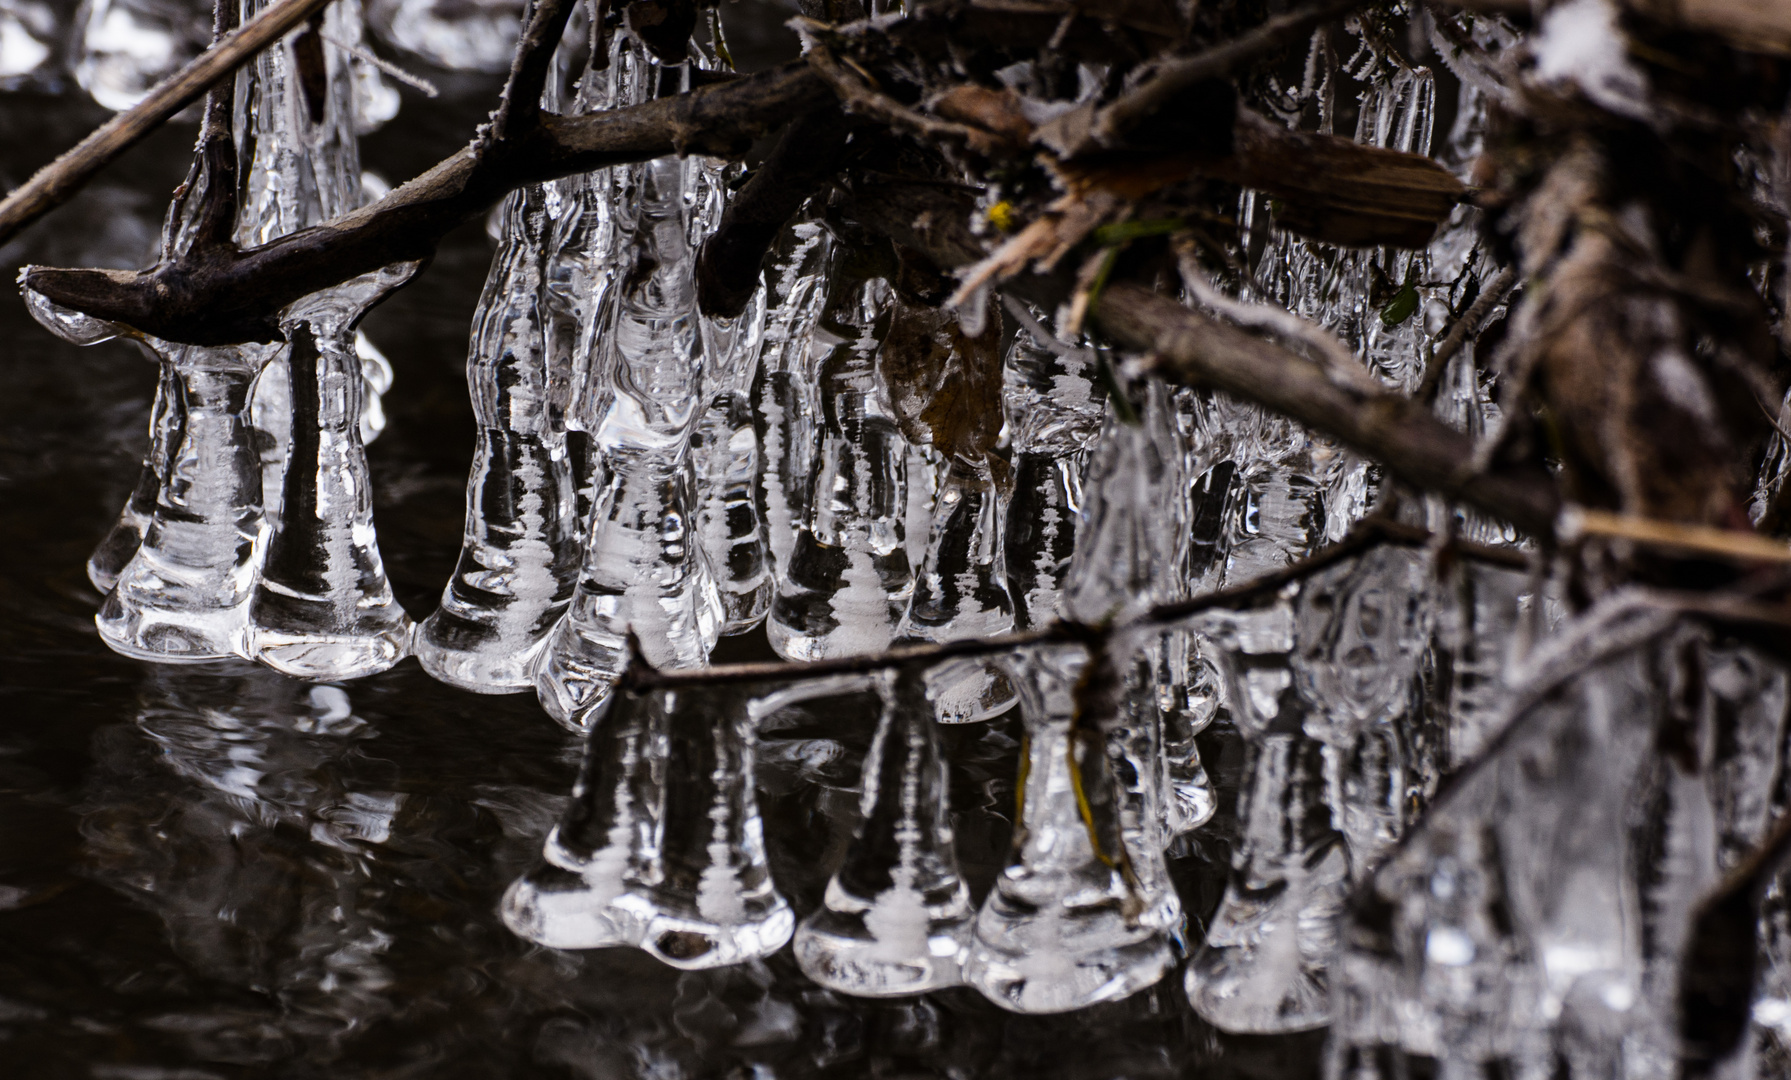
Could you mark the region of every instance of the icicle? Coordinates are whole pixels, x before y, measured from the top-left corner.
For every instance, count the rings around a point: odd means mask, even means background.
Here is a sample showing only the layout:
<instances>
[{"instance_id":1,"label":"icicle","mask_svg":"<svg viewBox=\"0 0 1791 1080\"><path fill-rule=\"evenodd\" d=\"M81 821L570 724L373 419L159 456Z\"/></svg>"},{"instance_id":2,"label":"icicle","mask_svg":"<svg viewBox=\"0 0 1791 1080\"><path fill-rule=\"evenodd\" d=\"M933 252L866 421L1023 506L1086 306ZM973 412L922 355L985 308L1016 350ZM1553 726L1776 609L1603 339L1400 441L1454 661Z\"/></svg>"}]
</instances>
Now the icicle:
<instances>
[{"instance_id":1,"label":"icicle","mask_svg":"<svg viewBox=\"0 0 1791 1080\"><path fill-rule=\"evenodd\" d=\"M1089 623L1135 615L1156 604L1181 598L1187 527L1188 456L1177 431L1165 387L1154 381L1147 386L1141 424L1129 425L1110 415L1090 465L1074 555L1064 580L1062 602L1067 615ZM1215 802L1187 721L1175 699L1186 694L1176 689L1187 682L1188 632L1177 630L1140 639L1141 654L1126 665L1128 708L1157 729L1155 739L1176 753L1153 764L1151 772L1169 836L1184 833L1205 822ZM1173 739L1165 737L1165 727L1174 723Z\"/></svg>"},{"instance_id":2,"label":"icicle","mask_svg":"<svg viewBox=\"0 0 1791 1080\"><path fill-rule=\"evenodd\" d=\"M756 498L760 469L760 447L751 407L751 391L758 368L765 317L765 293L762 287L741 315L731 320L704 319L707 403L692 449L698 462L701 508L697 519L702 548L720 592L724 619L722 634L738 634L756 627L767 613L775 589L766 535Z\"/></svg>"},{"instance_id":3,"label":"icicle","mask_svg":"<svg viewBox=\"0 0 1791 1080\"><path fill-rule=\"evenodd\" d=\"M561 415L556 415L547 340L549 321L543 309L543 264L554 219L547 208L548 193L538 185L512 194L506 206L505 242L495 257L475 321L469 353L468 382L479 427L468 485L465 542L454 574L444 591L440 608L419 627L414 648L425 669L446 683L479 692L500 693L531 688L536 657L570 601L577 563L573 518L573 497Z\"/></svg>"},{"instance_id":4,"label":"icicle","mask_svg":"<svg viewBox=\"0 0 1791 1080\"><path fill-rule=\"evenodd\" d=\"M63 77L60 63L55 59L64 49L64 43L71 36L71 21L76 13L44 0L6 0L0 3L0 87L13 91L27 90L50 91L58 89Z\"/></svg>"},{"instance_id":5,"label":"icicle","mask_svg":"<svg viewBox=\"0 0 1791 1080\"><path fill-rule=\"evenodd\" d=\"M865 759L861 795L863 821L842 865L829 880L822 905L803 920L795 935L794 953L805 974L825 987L857 996L893 996L930 991L957 983L973 912L967 887L959 875L948 810L946 765L921 671L905 670L881 676L884 706L874 741Z\"/></svg>"},{"instance_id":6,"label":"icicle","mask_svg":"<svg viewBox=\"0 0 1791 1080\"><path fill-rule=\"evenodd\" d=\"M419 57L438 68L454 71L470 71L498 74L509 70L521 24L519 13L523 4L518 0L368 0L368 23L387 44Z\"/></svg>"},{"instance_id":7,"label":"icicle","mask_svg":"<svg viewBox=\"0 0 1791 1080\"><path fill-rule=\"evenodd\" d=\"M773 577L788 563L799 526L808 513L808 485L820 422L819 364L821 349L811 349L813 329L825 302L833 263L833 237L820 223L804 219L784 230L775 244L765 276L766 320L754 396L761 432L760 500Z\"/></svg>"},{"instance_id":8,"label":"icicle","mask_svg":"<svg viewBox=\"0 0 1791 1080\"><path fill-rule=\"evenodd\" d=\"M914 595L905 626L907 635L929 642L991 637L1009 632L1014 625L1013 604L1007 589L1002 538L1000 497L988 463L952 458L933 508L931 533L915 583ZM963 659L940 664L927 675L940 722L961 723L985 720L1009 710L1018 698L1002 665L978 659Z\"/></svg>"},{"instance_id":9,"label":"icicle","mask_svg":"<svg viewBox=\"0 0 1791 1080\"><path fill-rule=\"evenodd\" d=\"M416 272L418 263L396 264L295 302L283 315L282 332L292 344L288 356L294 421L280 522L268 541L266 560L251 604L249 646L252 657L286 674L318 679L347 679L387 669L403 657L409 645L411 622L396 600L385 573L373 524L370 479L359 423L364 382L352 328L365 312Z\"/></svg>"},{"instance_id":10,"label":"icicle","mask_svg":"<svg viewBox=\"0 0 1791 1080\"><path fill-rule=\"evenodd\" d=\"M151 411L148 446L137 481L118 520L90 557L87 564L88 578L101 593L109 592L115 585L124 568L137 552L152 521L159 493L165 484L171 456L182 426L181 385L173 367L162 365Z\"/></svg>"},{"instance_id":11,"label":"icicle","mask_svg":"<svg viewBox=\"0 0 1791 1080\"><path fill-rule=\"evenodd\" d=\"M96 619L103 640L114 650L140 659L182 662L219 658L244 652L248 599L264 530L262 478L248 415L251 383L274 350L261 344L204 348L166 342L65 309L27 289L27 307L39 322L63 339L86 346L122 335L138 338L162 363L161 385L147 473L159 452L163 459L139 546L121 568L116 563L130 539L132 511L129 506L94 561L101 572L117 575ZM191 247L209 176L197 158L181 195L171 207L163 230L162 259L174 259Z\"/></svg>"},{"instance_id":12,"label":"icicle","mask_svg":"<svg viewBox=\"0 0 1791 1080\"><path fill-rule=\"evenodd\" d=\"M1020 776L1018 814L1009 864L997 879L976 918L964 973L965 982L1005 1009L1029 1013L1059 1012L1123 998L1160 980L1174 964L1181 913L1151 829L1129 827L1141 818L1114 774L1103 736L1085 727L1072 732L1079 662L1074 650L1042 650L1015 663L1027 733Z\"/></svg>"},{"instance_id":13,"label":"icicle","mask_svg":"<svg viewBox=\"0 0 1791 1080\"><path fill-rule=\"evenodd\" d=\"M1326 970L1336 946L1336 920L1341 916L1348 879L1348 853L1326 810L1323 744L1297 733L1261 735L1252 745L1252 781L1239 812L1243 837L1224 899L1208 927L1204 946L1186 969L1186 991L1197 1012L1215 1026L1234 1033L1280 1033L1322 1026L1329 1018Z\"/></svg>"},{"instance_id":14,"label":"icicle","mask_svg":"<svg viewBox=\"0 0 1791 1080\"><path fill-rule=\"evenodd\" d=\"M876 354L890 323L891 288L880 279L861 280L840 272L833 281L830 299L814 331L816 344L829 350L821 366L822 422L820 445L807 486L811 500L787 563L780 565L777 592L767 626L772 647L789 659L809 659L878 651L890 645L911 597L913 581L904 538L908 446L878 388Z\"/></svg>"},{"instance_id":15,"label":"icicle","mask_svg":"<svg viewBox=\"0 0 1791 1080\"><path fill-rule=\"evenodd\" d=\"M248 415L250 385L268 350L254 346L203 348L150 341L178 382L180 428L169 455L167 470L143 544L123 570L96 617L102 639L117 652L142 659L175 662L218 658L244 652L249 599L262 532L260 463L254 453Z\"/></svg>"},{"instance_id":16,"label":"icicle","mask_svg":"<svg viewBox=\"0 0 1791 1080\"><path fill-rule=\"evenodd\" d=\"M571 806L548 844L548 866L514 883L502 904L506 921L516 933L545 944L582 948L616 944L634 944L674 967L697 969L733 964L774 953L790 938L795 918L771 882L752 779L753 722L744 692L730 689L697 694L681 691L613 695L592 724L585 766Z\"/></svg>"},{"instance_id":17,"label":"icicle","mask_svg":"<svg viewBox=\"0 0 1791 1080\"><path fill-rule=\"evenodd\" d=\"M143 99L155 85L201 52L211 41L212 22L210 5L160 2L156 0L89 0L72 50L74 80L102 106L115 112L131 108ZM37 54L27 46L14 46L26 48L26 56Z\"/></svg>"},{"instance_id":18,"label":"icicle","mask_svg":"<svg viewBox=\"0 0 1791 1080\"><path fill-rule=\"evenodd\" d=\"M1596 642L1583 667L1548 682L1519 687L1516 713L1486 762L1465 772L1397 853L1373 875L1352 915L1338 974L1332 1076L1345 1076L1353 1060L1374 1056L1409 1059L1442 1075L1671 1076L1677 1059L1677 994L1689 911L1718 879L1722 832L1736 828L1734 852L1757 841L1766 816L1713 798L1737 737L1782 756L1786 673L1733 646L1713 647L1707 632L1687 624L1669 625L1638 642L1621 636Z\"/></svg>"},{"instance_id":19,"label":"icicle","mask_svg":"<svg viewBox=\"0 0 1791 1080\"><path fill-rule=\"evenodd\" d=\"M703 410L702 351L694 302L693 256L686 213L686 193L698 164L665 157L618 179L639 179L628 208L619 214L628 231L629 260L641 270L621 283L592 383L602 382L603 409L594 437L608 470L593 510L580 579L567 614L553 634L536 675L537 692L545 709L561 723L578 728L581 714L606 695L624 665L623 640L631 628L640 636L650 661L659 667L701 665L719 636L722 618L720 593L707 570L695 533L696 497L690 439ZM661 68L668 86L688 73Z\"/></svg>"}]
</instances>

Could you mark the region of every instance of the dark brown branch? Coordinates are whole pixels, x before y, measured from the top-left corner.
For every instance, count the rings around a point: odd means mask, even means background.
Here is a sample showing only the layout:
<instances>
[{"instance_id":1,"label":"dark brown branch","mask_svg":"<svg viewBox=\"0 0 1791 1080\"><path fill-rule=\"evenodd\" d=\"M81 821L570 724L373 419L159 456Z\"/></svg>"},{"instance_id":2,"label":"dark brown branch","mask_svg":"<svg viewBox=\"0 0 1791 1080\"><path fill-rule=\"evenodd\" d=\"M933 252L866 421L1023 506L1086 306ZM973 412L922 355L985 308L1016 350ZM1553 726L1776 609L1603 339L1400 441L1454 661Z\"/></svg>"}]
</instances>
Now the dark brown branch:
<instances>
[{"instance_id":1,"label":"dark brown branch","mask_svg":"<svg viewBox=\"0 0 1791 1080\"><path fill-rule=\"evenodd\" d=\"M511 141L534 130L541 115L541 99L553 67L553 58L576 0L536 0L528 22L518 40L510 73L488 132L491 138L500 143Z\"/></svg>"},{"instance_id":2,"label":"dark brown branch","mask_svg":"<svg viewBox=\"0 0 1791 1080\"><path fill-rule=\"evenodd\" d=\"M781 137L777 146L728 202L714 233L704 241L697 258L696 281L699 309L707 316L733 317L741 313L758 284L763 259L782 227L820 186L839 169L850 125L839 111L829 109L798 118Z\"/></svg>"},{"instance_id":3,"label":"dark brown branch","mask_svg":"<svg viewBox=\"0 0 1791 1080\"><path fill-rule=\"evenodd\" d=\"M280 0L242 28L231 33L154 88L139 104L116 116L37 173L0 203L0 244L73 196L91 177L292 28L326 7L330 0Z\"/></svg>"},{"instance_id":4,"label":"dark brown branch","mask_svg":"<svg viewBox=\"0 0 1791 1080\"><path fill-rule=\"evenodd\" d=\"M23 284L59 304L172 341L204 345L277 340L276 313L297 298L394 262L429 258L445 233L482 213L512 189L612 165L688 153L737 158L758 138L835 100L823 82L804 64L798 63L640 105L577 117L542 116L540 128L503 146L492 160L483 165L477 148L467 147L375 203L326 224L296 232L258 248L136 272L26 268Z\"/></svg>"},{"instance_id":5,"label":"dark brown branch","mask_svg":"<svg viewBox=\"0 0 1791 1080\"><path fill-rule=\"evenodd\" d=\"M1275 596L1282 588L1380 544L1424 546L1436 539L1432 532L1376 517L1363 520L1344 539L1287 566L1244 583L1171 604L1158 605L1131 619L1106 625L1059 621L1038 629L989 638L900 646L878 653L792 663L743 663L698 669L660 670L636 656L623 675L622 687L639 693L652 690L799 680L868 673L912 664L929 665L953 658L990 656L1043 645L1076 644L1096 646L1141 627L1172 625L1209 610L1253 607ZM1456 542L1452 549L1460 557L1516 569L1527 567L1526 555L1514 549Z\"/></svg>"},{"instance_id":6,"label":"dark brown branch","mask_svg":"<svg viewBox=\"0 0 1791 1080\"><path fill-rule=\"evenodd\" d=\"M1322 0L1314 6L1276 17L1234 39L1193 56L1165 61L1149 78L1103 108L1082 107L1041 128L1036 138L1066 157L1123 144L1126 134L1157 114L1178 95L1205 81L1229 76L1242 65L1305 35L1321 24L1354 9L1366 6L1366 0Z\"/></svg>"},{"instance_id":7,"label":"dark brown branch","mask_svg":"<svg viewBox=\"0 0 1791 1080\"><path fill-rule=\"evenodd\" d=\"M1117 342L1154 357L1154 370L1175 381L1209 386L1264 405L1381 462L1396 477L1419 488L1445 495L1508 521L1537 537L1551 536L1562 501L1553 480L1542 471L1473 471L1474 447L1467 436L1447 426L1418 401L1362 381L1341 380L1325 368L1261 338L1212 319L1139 286L1123 282L1102 292L1092 310L1102 329Z\"/></svg>"},{"instance_id":8,"label":"dark brown branch","mask_svg":"<svg viewBox=\"0 0 1791 1080\"><path fill-rule=\"evenodd\" d=\"M192 236L192 245L201 248L223 248L232 243L239 205L239 157L233 134L235 93L234 82L215 84L207 93L199 146L198 183L203 204ZM214 42L222 39L239 24L241 7L233 0L216 0L214 12ZM179 238L177 230L169 229L164 237L163 261L171 261L186 253L173 249ZM184 188L177 196L170 214L173 219L181 214L184 200L195 195Z\"/></svg>"}]
</instances>

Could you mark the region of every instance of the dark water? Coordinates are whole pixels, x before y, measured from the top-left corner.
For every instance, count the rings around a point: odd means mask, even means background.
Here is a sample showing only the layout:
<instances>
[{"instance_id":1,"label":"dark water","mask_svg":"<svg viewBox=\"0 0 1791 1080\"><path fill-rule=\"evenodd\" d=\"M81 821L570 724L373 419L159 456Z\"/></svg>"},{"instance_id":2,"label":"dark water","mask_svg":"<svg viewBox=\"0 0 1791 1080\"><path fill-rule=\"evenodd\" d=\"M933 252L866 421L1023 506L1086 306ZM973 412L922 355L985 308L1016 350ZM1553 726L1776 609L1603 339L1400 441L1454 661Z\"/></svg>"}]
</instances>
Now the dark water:
<instances>
[{"instance_id":1,"label":"dark water","mask_svg":"<svg viewBox=\"0 0 1791 1080\"><path fill-rule=\"evenodd\" d=\"M1191 1016L1176 978L1122 1003L1060 1017L1011 1017L965 989L886 1003L840 998L805 981L786 950L769 961L704 973L678 973L633 950L563 953L527 946L507 932L493 911L503 888L533 860L573 781L579 748L526 697L480 698L433 683L414 663L345 687L312 687L248 665L157 667L112 656L97 639L83 562L126 498L142 448L155 371L129 344L73 349L39 330L15 298L0 307L0 975L0 1077L195 1080L210 1077L1169 1077L1302 1077L1315 1073L1320 1037L1224 1039ZM426 273L369 319L366 329L397 366L388 431L371 449L382 548L401 601L418 617L430 611L457 553L472 428L462 372L467 326L493 247L478 223L452 235ZM766 735L760 779L776 876L801 913L814 904L855 813L856 758L871 735L855 718L824 715ZM152 246L167 195L185 169L194 129L176 124L115 166L73 204L0 252L9 277L22 262L135 267ZM959 838L975 890L986 890L1006 844L1016 742L1011 724L951 731ZM448 77L436 103L408 94L401 118L365 144L367 166L397 182L461 145L497 87L484 79ZM0 97L0 177L10 186L104 117L77 97ZM1176 861L1191 912L1212 910L1223 845ZM769 656L760 636L725 642L720 659ZM1232 746L1209 734L1208 764L1235 774ZM768 30L759 45L768 55L788 44Z\"/></svg>"}]
</instances>

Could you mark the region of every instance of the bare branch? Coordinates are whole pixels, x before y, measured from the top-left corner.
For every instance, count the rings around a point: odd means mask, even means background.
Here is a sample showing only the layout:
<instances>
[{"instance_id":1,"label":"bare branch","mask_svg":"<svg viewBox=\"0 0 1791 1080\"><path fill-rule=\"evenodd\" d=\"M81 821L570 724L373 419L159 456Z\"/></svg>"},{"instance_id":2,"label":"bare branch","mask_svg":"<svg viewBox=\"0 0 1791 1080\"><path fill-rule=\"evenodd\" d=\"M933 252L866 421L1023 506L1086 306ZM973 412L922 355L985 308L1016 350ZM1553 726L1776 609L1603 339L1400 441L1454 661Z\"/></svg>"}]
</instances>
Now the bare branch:
<instances>
[{"instance_id":1,"label":"bare branch","mask_svg":"<svg viewBox=\"0 0 1791 1080\"><path fill-rule=\"evenodd\" d=\"M292 28L326 7L330 0L278 0L248 24L231 33L154 88L139 104L117 115L36 174L0 202L0 244L73 196L91 177Z\"/></svg>"},{"instance_id":2,"label":"bare branch","mask_svg":"<svg viewBox=\"0 0 1791 1080\"><path fill-rule=\"evenodd\" d=\"M292 233L261 247L138 272L27 268L22 283L58 304L174 341L206 345L277 340L276 313L295 299L394 262L429 258L446 232L483 212L514 188L612 165L686 153L739 158L756 139L835 100L823 81L805 64L799 63L631 107L572 117L542 115L540 128L503 145L492 161L483 165L477 148L467 147L376 202L326 224Z\"/></svg>"},{"instance_id":3,"label":"bare branch","mask_svg":"<svg viewBox=\"0 0 1791 1080\"><path fill-rule=\"evenodd\" d=\"M884 652L793 663L744 663L697 669L659 670L637 656L622 676L624 688L637 691L799 680L865 673L909 665L926 666L954 658L991 656L1040 645L1077 644L1096 646L1143 627L1172 625L1209 610L1253 607L1275 596L1282 588L1380 544L1422 547L1437 539L1431 532L1376 517L1363 520L1340 541L1285 567L1236 586L1218 590L1187 600L1153 607L1134 618L1104 625L1059 621L1038 629L988 638L895 647ZM1522 570L1528 563L1520 550L1455 542L1452 549L1462 557Z\"/></svg>"},{"instance_id":4,"label":"bare branch","mask_svg":"<svg viewBox=\"0 0 1791 1080\"><path fill-rule=\"evenodd\" d=\"M1320 24L1367 4L1364 0L1322 0L1310 8L1274 17L1255 29L1196 55L1161 63L1153 75L1105 107L1084 106L1039 129L1038 139L1066 157L1123 144L1125 135L1144 120L1155 115L1178 94L1206 80L1226 77L1242 65L1310 32Z\"/></svg>"},{"instance_id":5,"label":"bare branch","mask_svg":"<svg viewBox=\"0 0 1791 1080\"><path fill-rule=\"evenodd\" d=\"M1093 309L1102 329L1117 342L1154 356L1154 370L1175 381L1211 386L1268 407L1381 462L1396 477L1419 488L1454 498L1501 518L1538 537L1551 536L1562 501L1553 480L1541 470L1476 473L1472 468L1474 447L1467 436L1447 426L1420 403L1390 390L1370 390L1354 380L1337 379L1328 369L1265 340L1202 315L1137 285L1123 282L1106 288Z\"/></svg>"},{"instance_id":6,"label":"bare branch","mask_svg":"<svg viewBox=\"0 0 1791 1080\"><path fill-rule=\"evenodd\" d=\"M541 113L541 99L553 67L553 58L576 0L535 0L530 17L517 43L509 76L489 129L490 138L501 143L524 136L538 124Z\"/></svg>"}]
</instances>

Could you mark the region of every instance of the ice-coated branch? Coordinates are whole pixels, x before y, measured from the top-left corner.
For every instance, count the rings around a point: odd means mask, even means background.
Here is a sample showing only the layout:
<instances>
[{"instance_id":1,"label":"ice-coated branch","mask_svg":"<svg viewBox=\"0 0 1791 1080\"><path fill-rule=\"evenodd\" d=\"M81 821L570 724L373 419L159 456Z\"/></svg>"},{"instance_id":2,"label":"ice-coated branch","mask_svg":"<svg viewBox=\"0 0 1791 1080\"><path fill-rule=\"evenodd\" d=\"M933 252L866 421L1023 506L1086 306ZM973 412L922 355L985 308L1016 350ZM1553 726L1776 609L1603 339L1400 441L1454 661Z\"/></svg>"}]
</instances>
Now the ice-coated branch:
<instances>
[{"instance_id":1,"label":"ice-coated branch","mask_svg":"<svg viewBox=\"0 0 1791 1080\"><path fill-rule=\"evenodd\" d=\"M330 0L279 0L245 25L229 33L188 64L153 88L139 104L117 115L38 172L0 202L0 244L73 196L91 177L283 35L327 6Z\"/></svg>"},{"instance_id":2,"label":"ice-coated branch","mask_svg":"<svg viewBox=\"0 0 1791 1080\"><path fill-rule=\"evenodd\" d=\"M465 148L378 201L330 222L245 251L222 251L139 272L27 267L22 283L60 305L173 341L204 345L277 340L276 313L297 298L390 263L430 258L443 235L483 212L513 188L614 165L687 152L737 159L753 141L834 100L832 94L806 64L797 63L635 106L572 117L541 115L538 126L492 145L497 152L487 155L478 143Z\"/></svg>"},{"instance_id":3,"label":"ice-coated branch","mask_svg":"<svg viewBox=\"0 0 1791 1080\"><path fill-rule=\"evenodd\" d=\"M1135 617L1102 625L1061 619L1039 629L983 638L969 638L934 644L899 646L880 652L793 663L742 663L694 669L659 670L636 653L621 681L624 687L637 691L801 680L872 672L915 664L927 665L961 657L991 656L1033 646L1064 644L1098 645L1143 627L1171 625L1210 610L1252 607L1275 596L1282 588L1383 543L1422 548L1438 540L1434 533L1379 517L1367 518L1341 540L1287 566L1235 586L1212 591L1190 599L1153 606ZM1518 569L1528 566L1527 557L1518 550L1451 540L1451 549L1460 557Z\"/></svg>"}]
</instances>

